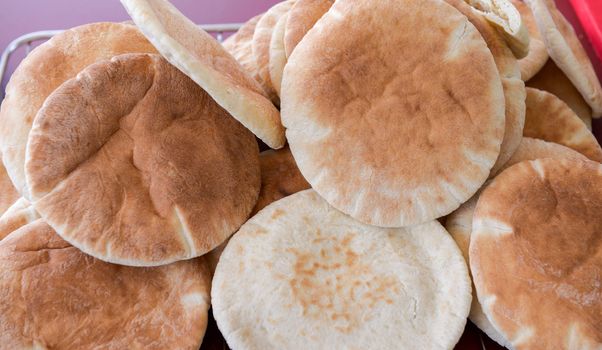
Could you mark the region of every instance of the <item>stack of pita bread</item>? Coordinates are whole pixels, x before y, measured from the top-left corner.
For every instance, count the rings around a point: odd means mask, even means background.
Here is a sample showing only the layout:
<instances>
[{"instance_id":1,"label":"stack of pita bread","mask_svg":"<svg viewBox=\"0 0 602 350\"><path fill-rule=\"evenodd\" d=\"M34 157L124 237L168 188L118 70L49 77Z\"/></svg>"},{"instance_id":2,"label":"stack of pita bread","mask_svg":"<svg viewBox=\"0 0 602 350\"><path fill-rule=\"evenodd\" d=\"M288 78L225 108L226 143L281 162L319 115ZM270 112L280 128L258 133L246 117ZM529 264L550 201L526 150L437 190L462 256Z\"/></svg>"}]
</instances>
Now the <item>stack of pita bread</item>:
<instances>
[{"instance_id":1,"label":"stack of pita bread","mask_svg":"<svg viewBox=\"0 0 602 350\"><path fill-rule=\"evenodd\" d=\"M602 149L591 131L591 120L602 116L602 88L575 33L551 0L285 0L251 19L221 45L165 0L121 0L134 23L94 23L67 30L35 49L12 75L0 112L0 150L4 167L0 171L0 342L2 348L71 349L198 349L203 342L211 307L221 334L231 349L453 349L463 333L468 318L496 342L511 349L600 349L602 338Z\"/></svg>"}]
</instances>

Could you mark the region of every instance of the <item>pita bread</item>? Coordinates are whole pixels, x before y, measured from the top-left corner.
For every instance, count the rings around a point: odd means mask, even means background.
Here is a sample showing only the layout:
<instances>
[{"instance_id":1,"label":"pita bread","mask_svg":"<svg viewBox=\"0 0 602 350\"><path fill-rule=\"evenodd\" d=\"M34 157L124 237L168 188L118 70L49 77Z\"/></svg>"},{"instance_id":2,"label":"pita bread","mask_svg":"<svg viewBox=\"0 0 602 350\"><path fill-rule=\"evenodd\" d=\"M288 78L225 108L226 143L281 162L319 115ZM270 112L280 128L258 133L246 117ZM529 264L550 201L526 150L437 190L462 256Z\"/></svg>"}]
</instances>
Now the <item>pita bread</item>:
<instances>
[{"instance_id":1,"label":"pita bread","mask_svg":"<svg viewBox=\"0 0 602 350\"><path fill-rule=\"evenodd\" d=\"M536 20L537 25L542 35L549 54L556 64L566 75L581 94L592 109L594 118L599 118L602 114L602 88L587 54L584 49L573 28L558 9L552 0L528 0L528 3L532 10Z\"/></svg>"},{"instance_id":2,"label":"pita bread","mask_svg":"<svg viewBox=\"0 0 602 350\"><path fill-rule=\"evenodd\" d=\"M527 29L530 37L529 50L527 56L519 60L522 80L526 81L530 79L542 69L549 57L546 47L541 36L530 8L521 0L511 0L513 4L520 14L523 22Z\"/></svg>"},{"instance_id":3,"label":"pita bread","mask_svg":"<svg viewBox=\"0 0 602 350\"><path fill-rule=\"evenodd\" d=\"M269 66L270 56L270 44L272 35L275 27L281 17L288 12L294 3L292 0L289 0L278 3L268 10L261 18L258 23L253 36L252 49L259 72L260 79L264 88L268 93L272 100L277 105L281 104L270 76Z\"/></svg>"},{"instance_id":4,"label":"pita bread","mask_svg":"<svg viewBox=\"0 0 602 350\"><path fill-rule=\"evenodd\" d=\"M104 261L133 266L155 266L203 255L223 242L245 221L252 209L259 193L260 175L257 144L252 134L233 118L194 82L158 55L130 54L92 65L51 94L38 114L31 131L27 151L26 174L35 209L66 240L86 253Z\"/></svg>"},{"instance_id":5,"label":"pita bread","mask_svg":"<svg viewBox=\"0 0 602 350\"><path fill-rule=\"evenodd\" d=\"M531 88L527 88L527 113L524 131L524 135L528 137L537 138L567 146L585 155L590 159L598 162L602 162L602 150L595 137L582 121L577 116L564 102L552 94L544 91Z\"/></svg>"},{"instance_id":6,"label":"pita bread","mask_svg":"<svg viewBox=\"0 0 602 350\"><path fill-rule=\"evenodd\" d=\"M11 181L7 172L1 161L0 163L0 193L1 191L0 200L0 215L6 211L18 198L19 200L19 194Z\"/></svg>"},{"instance_id":7,"label":"pita bread","mask_svg":"<svg viewBox=\"0 0 602 350\"><path fill-rule=\"evenodd\" d=\"M498 157L504 132L504 97L501 81L491 53L478 31L462 14L446 3L432 0L417 2L408 0L390 1L338 0L298 45L285 68L282 92L282 115L292 153L301 172L314 189L334 207L362 222L385 227L400 227L428 221L448 214L472 196L488 177L490 170Z\"/></svg>"},{"instance_id":8,"label":"pita bread","mask_svg":"<svg viewBox=\"0 0 602 350\"><path fill-rule=\"evenodd\" d=\"M212 301L214 317L231 349L399 349L400 344L412 349L451 349L462 335L470 305L470 282L466 265L456 245L440 224L435 221L409 228L387 229L361 224L331 207L311 189L282 199L267 207L247 222L232 238L219 261L212 285Z\"/></svg>"},{"instance_id":9,"label":"pita bread","mask_svg":"<svg viewBox=\"0 0 602 350\"><path fill-rule=\"evenodd\" d=\"M297 0L291 9L289 15L286 25L284 44L287 59L291 55L294 49L306 34L315 24L330 8L334 1L332 0Z\"/></svg>"},{"instance_id":10,"label":"pita bread","mask_svg":"<svg viewBox=\"0 0 602 350\"><path fill-rule=\"evenodd\" d=\"M224 109L269 146L273 148L280 148L285 144L284 130L280 121L279 112L267 98L259 83L246 73L242 67L213 37L201 29L181 13L166 0L120 0L136 24L148 39L167 60L187 75L200 86Z\"/></svg>"},{"instance_id":11,"label":"pita bread","mask_svg":"<svg viewBox=\"0 0 602 350\"><path fill-rule=\"evenodd\" d=\"M88 65L120 54L140 52L145 53L155 53L155 49L144 37L136 27L130 25L117 23L95 23L73 28L57 35L33 50L22 62L12 75L6 89L6 95L0 110L0 146L4 165L18 192L29 198L26 186L24 170L25 153L29 132L35 116L45 100L59 85L75 76Z\"/></svg>"},{"instance_id":12,"label":"pita bread","mask_svg":"<svg viewBox=\"0 0 602 350\"><path fill-rule=\"evenodd\" d=\"M258 68L252 52L252 39L257 23L263 14L261 14L252 18L248 21L234 34L226 39L223 43L223 47L240 63L247 73L259 82L260 80Z\"/></svg>"},{"instance_id":13,"label":"pita bread","mask_svg":"<svg viewBox=\"0 0 602 350\"><path fill-rule=\"evenodd\" d=\"M580 160L587 160L587 158L579 153L567 147L538 139L524 138L521 144L511 159L505 165L501 171L523 161L539 159L540 158L564 158ZM477 194L453 213L448 216L446 222L445 227L457 243L466 261L469 262L469 247L472 227L473 214L480 194ZM498 332L483 313L481 306L477 298L473 298L469 319L492 339L501 345L510 348L510 344ZM473 291L473 296L477 295Z\"/></svg>"},{"instance_id":14,"label":"pita bread","mask_svg":"<svg viewBox=\"0 0 602 350\"><path fill-rule=\"evenodd\" d=\"M547 91L555 95L565 102L579 117L588 127L588 129L592 130L592 110L576 88L566 76L556 65L553 60L549 60L536 76L527 82L527 86Z\"/></svg>"},{"instance_id":15,"label":"pita bread","mask_svg":"<svg viewBox=\"0 0 602 350\"><path fill-rule=\"evenodd\" d=\"M206 266L198 259L155 268L139 268L125 267L106 263L84 254L64 241L42 220L38 220L17 230L0 242L0 288L2 295L0 299L0 341L4 347L14 349L81 349L104 348L164 349L168 348L199 349L207 323L209 300L210 279Z\"/></svg>"},{"instance_id":16,"label":"pita bread","mask_svg":"<svg viewBox=\"0 0 602 350\"><path fill-rule=\"evenodd\" d=\"M504 38L509 47L517 58L521 59L527 56L529 52L530 42L529 32L527 27L524 23L518 10L516 9L511 0L464 0L477 10L492 24L497 27L499 32Z\"/></svg>"},{"instance_id":17,"label":"pita bread","mask_svg":"<svg viewBox=\"0 0 602 350\"><path fill-rule=\"evenodd\" d=\"M1 216L0 217L0 241L5 237L19 228L40 218L39 214L35 210L29 201L24 198L20 198Z\"/></svg>"},{"instance_id":18,"label":"pita bread","mask_svg":"<svg viewBox=\"0 0 602 350\"><path fill-rule=\"evenodd\" d=\"M602 220L599 214L602 210L602 165L596 162L552 159L541 159L520 163L508 169L494 180L484 191L479 200L475 211L469 252L471 268L478 298L489 320L514 349L554 349L559 347L569 349L599 349L602 345L602 300L599 296L600 274L602 267Z\"/></svg>"},{"instance_id":19,"label":"pita bread","mask_svg":"<svg viewBox=\"0 0 602 350\"><path fill-rule=\"evenodd\" d=\"M278 150L268 150L260 154L261 178L261 188L259 197L251 215L254 215L268 205L278 200L303 190L309 189L310 186L301 174L288 147ZM227 241L206 255L211 271L215 271L218 262L223 250L227 244Z\"/></svg>"},{"instance_id":20,"label":"pita bread","mask_svg":"<svg viewBox=\"0 0 602 350\"><path fill-rule=\"evenodd\" d=\"M288 13L285 13L278 21L272 34L269 49L269 63L268 67L271 81L276 92L280 97L283 71L287 61L286 55L284 49L284 40L285 28L288 17Z\"/></svg>"},{"instance_id":21,"label":"pita bread","mask_svg":"<svg viewBox=\"0 0 602 350\"><path fill-rule=\"evenodd\" d=\"M521 79L521 75L518 62L502 38L492 25L462 0L446 0L446 2L453 6L466 16L479 32L487 44L492 54L500 75L504 91L506 113L504 137L501 146L500 153L491 172L497 172L510 158L520 144L523 136L523 131L525 119L525 102L526 94L524 82Z\"/></svg>"}]
</instances>

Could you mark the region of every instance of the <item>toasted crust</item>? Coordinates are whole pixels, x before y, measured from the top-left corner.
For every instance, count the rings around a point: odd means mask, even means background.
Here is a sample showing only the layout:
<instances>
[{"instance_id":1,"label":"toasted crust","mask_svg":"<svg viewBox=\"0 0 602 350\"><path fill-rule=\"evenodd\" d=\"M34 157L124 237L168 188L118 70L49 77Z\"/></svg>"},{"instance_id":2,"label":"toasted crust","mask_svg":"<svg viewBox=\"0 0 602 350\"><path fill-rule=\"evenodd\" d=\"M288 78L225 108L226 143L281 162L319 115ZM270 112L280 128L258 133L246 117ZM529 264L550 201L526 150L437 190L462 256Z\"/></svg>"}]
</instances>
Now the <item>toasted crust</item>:
<instances>
[{"instance_id":1,"label":"toasted crust","mask_svg":"<svg viewBox=\"0 0 602 350\"><path fill-rule=\"evenodd\" d=\"M521 15L522 20L528 31L530 37L529 50L527 56L519 60L522 80L526 81L530 79L542 69L549 57L548 53L530 8L521 0L511 0L512 3Z\"/></svg>"},{"instance_id":2,"label":"toasted crust","mask_svg":"<svg viewBox=\"0 0 602 350\"><path fill-rule=\"evenodd\" d=\"M291 9L289 15L286 25L284 44L287 59L291 55L294 49L306 34L315 24L330 8L334 1L332 0L297 0Z\"/></svg>"},{"instance_id":3,"label":"toasted crust","mask_svg":"<svg viewBox=\"0 0 602 350\"><path fill-rule=\"evenodd\" d=\"M553 60L548 60L544 67L532 79L527 82L527 86L547 91L555 95L565 102L579 117L588 127L591 131L592 127L592 110L579 92L565 75L556 65Z\"/></svg>"},{"instance_id":4,"label":"toasted crust","mask_svg":"<svg viewBox=\"0 0 602 350\"><path fill-rule=\"evenodd\" d=\"M279 19L273 31L270 42L269 51L269 64L268 64L270 79L277 94L280 96L283 71L287 61L286 55L284 49L284 37L286 25L288 17L288 11Z\"/></svg>"},{"instance_id":5,"label":"toasted crust","mask_svg":"<svg viewBox=\"0 0 602 350\"><path fill-rule=\"evenodd\" d=\"M587 54L584 49L572 26L570 24L558 9L552 0L528 0L528 3L532 10L536 20L537 25L542 35L549 54L556 64L566 75L581 94L592 109L594 118L598 118L602 116L602 88Z\"/></svg>"},{"instance_id":6,"label":"toasted crust","mask_svg":"<svg viewBox=\"0 0 602 350\"><path fill-rule=\"evenodd\" d=\"M504 131L504 99L501 81L490 51L475 27L458 11L446 3L428 0L418 3L411 1L362 1L339 0L297 46L285 69L282 96L282 113L291 150L302 173L315 190L336 208L363 222L379 226L398 227L427 221L448 214L473 195L486 179L499 154Z\"/></svg>"},{"instance_id":7,"label":"toasted crust","mask_svg":"<svg viewBox=\"0 0 602 350\"><path fill-rule=\"evenodd\" d=\"M500 75L504 91L505 103L505 128L504 137L501 146L500 153L491 171L493 173L497 172L510 158L520 144L522 139L526 113L525 104L526 93L524 83L521 79L521 75L518 62L500 34L496 31L494 27L473 8L466 4L464 0L446 0L446 2L453 6L466 16L479 32L485 41L492 54Z\"/></svg>"},{"instance_id":8,"label":"toasted crust","mask_svg":"<svg viewBox=\"0 0 602 350\"><path fill-rule=\"evenodd\" d=\"M129 265L151 266L199 256L213 249L233 233L246 219L256 201L260 184L260 175L257 144L253 135L223 109L204 91L190 79L158 55L130 54L92 65L51 94L37 116L30 134L27 152L26 175L36 210L65 239L85 252L105 261Z\"/></svg>"},{"instance_id":9,"label":"toasted crust","mask_svg":"<svg viewBox=\"0 0 602 350\"><path fill-rule=\"evenodd\" d=\"M542 159L516 164L499 176L484 191L479 200L475 211L469 252L470 264L477 293L485 314L495 327L511 344L514 349L550 349L560 347L570 349L598 349L602 344L602 300L599 296L600 275L598 271L602 268L602 219L599 214L602 210L602 165L596 162L552 159Z\"/></svg>"},{"instance_id":10,"label":"toasted crust","mask_svg":"<svg viewBox=\"0 0 602 350\"><path fill-rule=\"evenodd\" d=\"M274 103L278 105L280 104L278 95L270 76L269 66L270 56L270 44L273 32L280 18L290 10L294 2L293 0L286 0L275 5L271 8L262 16L257 25L253 36L252 49L259 72L259 76L263 86Z\"/></svg>"},{"instance_id":11,"label":"toasted crust","mask_svg":"<svg viewBox=\"0 0 602 350\"><path fill-rule=\"evenodd\" d=\"M209 303L210 278L206 266L198 259L155 268L139 268L125 267L106 263L84 254L64 241L41 219L19 229L0 242L0 265L2 269L0 276L0 340L4 348L17 349L49 348L66 349L118 348L161 349L172 348L198 350L206 328Z\"/></svg>"},{"instance_id":12,"label":"toasted crust","mask_svg":"<svg viewBox=\"0 0 602 350\"><path fill-rule=\"evenodd\" d=\"M13 74L6 88L6 95L0 110L0 147L4 165L18 192L25 196L30 197L26 187L24 169L26 146L30 129L36 114L47 97L65 81L74 77L87 66L93 63L126 53L155 53L155 49L144 37L136 27L130 25L117 23L93 23L70 29L55 36L32 51L21 63Z\"/></svg>"},{"instance_id":13,"label":"toasted crust","mask_svg":"<svg viewBox=\"0 0 602 350\"><path fill-rule=\"evenodd\" d=\"M187 75L198 84L223 108L269 146L273 148L282 148L285 143L284 131L278 110L266 97L263 89L225 49L212 37L187 18L166 0L121 0L124 6L136 24L148 39L167 60Z\"/></svg>"},{"instance_id":14,"label":"toasted crust","mask_svg":"<svg viewBox=\"0 0 602 350\"><path fill-rule=\"evenodd\" d=\"M442 226L435 221L410 228L387 229L361 224L331 207L311 189L282 199L265 208L245 224L231 239L218 264L212 286L212 304L215 318L230 347L236 349L344 349L357 348L398 349L401 344L413 349L451 349L458 340L465 326L470 303L470 282L466 265L458 249Z\"/></svg>"},{"instance_id":15,"label":"toasted crust","mask_svg":"<svg viewBox=\"0 0 602 350\"><path fill-rule=\"evenodd\" d=\"M255 29L259 20L263 14L259 14L246 22L237 32L226 39L223 43L223 47L239 62L249 75L256 79L259 83L260 80L258 68L252 50L252 40Z\"/></svg>"},{"instance_id":16,"label":"toasted crust","mask_svg":"<svg viewBox=\"0 0 602 350\"><path fill-rule=\"evenodd\" d=\"M537 138L567 146L583 154L592 160L602 163L602 150L595 137L587 127L569 107L561 100L552 94L544 91L531 88L527 88L527 114L524 132L524 135L528 137Z\"/></svg>"},{"instance_id":17,"label":"toasted crust","mask_svg":"<svg viewBox=\"0 0 602 350\"><path fill-rule=\"evenodd\" d=\"M541 158L572 159L585 161L587 158L579 153L567 147L538 139L524 138L513 156L504 166L501 171L523 161L540 159ZM469 264L469 250L473 216L479 196L479 193L453 213L448 216L446 220L445 227L454 239L462 252L465 259ZM473 292L473 299L469 317L471 321L487 334L491 338L501 345L510 348L510 344L495 328L487 318L483 311L474 291Z\"/></svg>"},{"instance_id":18,"label":"toasted crust","mask_svg":"<svg viewBox=\"0 0 602 350\"><path fill-rule=\"evenodd\" d=\"M464 0L482 14L490 23L497 27L500 33L504 38L509 47L517 58L521 59L527 56L530 48L530 41L529 32L521 16L520 12L516 9L511 0Z\"/></svg>"}]
</instances>

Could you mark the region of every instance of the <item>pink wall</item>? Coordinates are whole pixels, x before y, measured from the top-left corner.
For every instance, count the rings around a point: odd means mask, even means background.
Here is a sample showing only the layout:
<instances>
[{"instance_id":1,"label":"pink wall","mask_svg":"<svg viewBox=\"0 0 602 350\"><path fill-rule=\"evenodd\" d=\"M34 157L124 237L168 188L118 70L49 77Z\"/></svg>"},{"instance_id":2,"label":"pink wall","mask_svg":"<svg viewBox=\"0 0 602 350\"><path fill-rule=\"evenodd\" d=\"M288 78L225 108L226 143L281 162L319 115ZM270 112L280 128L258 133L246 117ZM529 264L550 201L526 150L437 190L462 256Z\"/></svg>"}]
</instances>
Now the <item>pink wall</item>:
<instances>
[{"instance_id":1,"label":"pink wall","mask_svg":"<svg viewBox=\"0 0 602 350\"><path fill-rule=\"evenodd\" d=\"M63 29L91 22L106 21L121 21L130 19L118 0L0 0L0 51L4 49L11 41L22 34L34 31L50 29ZM254 15L264 11L280 0L173 0L172 2L183 12L197 23L222 23L243 22ZM9 72L14 69L15 64L14 59L9 66ZM2 87L7 82L3 81Z\"/></svg>"}]
</instances>

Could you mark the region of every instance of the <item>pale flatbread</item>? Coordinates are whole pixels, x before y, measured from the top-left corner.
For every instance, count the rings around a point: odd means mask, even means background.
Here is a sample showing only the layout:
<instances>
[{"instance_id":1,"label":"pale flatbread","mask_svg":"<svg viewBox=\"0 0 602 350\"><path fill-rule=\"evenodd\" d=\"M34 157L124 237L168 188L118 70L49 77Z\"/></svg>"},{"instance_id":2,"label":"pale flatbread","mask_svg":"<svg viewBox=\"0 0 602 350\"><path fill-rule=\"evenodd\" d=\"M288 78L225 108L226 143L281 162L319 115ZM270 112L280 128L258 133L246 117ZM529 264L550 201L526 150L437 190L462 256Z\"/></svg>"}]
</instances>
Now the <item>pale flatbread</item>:
<instances>
[{"instance_id":1,"label":"pale flatbread","mask_svg":"<svg viewBox=\"0 0 602 350\"><path fill-rule=\"evenodd\" d=\"M22 197L13 203L0 218L0 241L5 237L19 228L40 218L39 214L35 210L29 201Z\"/></svg>"},{"instance_id":2,"label":"pale flatbread","mask_svg":"<svg viewBox=\"0 0 602 350\"><path fill-rule=\"evenodd\" d=\"M469 4L479 11L489 22L496 26L515 56L520 59L525 57L529 54L530 41L529 32L527 27L523 21L520 13L513 4L511 0L464 0Z\"/></svg>"},{"instance_id":3,"label":"pale flatbread","mask_svg":"<svg viewBox=\"0 0 602 350\"><path fill-rule=\"evenodd\" d=\"M501 170L523 161L544 158L564 158L580 160L587 160L587 158L579 153L567 147L537 139L524 138L521 144L511 159L505 165ZM445 227L454 239L462 252L465 259L469 263L469 248L472 229L472 223L474 211L480 194L477 194L453 213L448 216L446 220ZM501 345L510 348L510 344L498 332L483 313L481 306L476 297L476 293L473 291L473 299L469 319L483 331L492 339Z\"/></svg>"},{"instance_id":4,"label":"pale flatbread","mask_svg":"<svg viewBox=\"0 0 602 350\"><path fill-rule=\"evenodd\" d=\"M212 301L214 316L229 346L234 349L398 349L401 344L409 349L452 349L463 332L470 305L470 281L466 265L459 250L442 226L435 221L409 228L388 229L362 224L331 207L311 189L282 199L268 206L251 219L233 236L219 261L212 285Z\"/></svg>"},{"instance_id":5,"label":"pale flatbread","mask_svg":"<svg viewBox=\"0 0 602 350\"><path fill-rule=\"evenodd\" d=\"M555 95L565 102L579 117L588 127L591 131L592 127L592 110L579 92L565 75L556 65L553 60L548 60L544 67L531 79L527 82L527 86L547 91Z\"/></svg>"},{"instance_id":6,"label":"pale flatbread","mask_svg":"<svg viewBox=\"0 0 602 350\"><path fill-rule=\"evenodd\" d=\"M263 14L260 14L247 21L237 32L226 39L222 44L225 49L239 62L249 75L256 79L259 83L260 80L258 68L252 52L252 39L257 23Z\"/></svg>"},{"instance_id":7,"label":"pale flatbread","mask_svg":"<svg viewBox=\"0 0 602 350\"><path fill-rule=\"evenodd\" d=\"M40 219L17 230L0 242L0 288L2 295L0 299L0 341L5 349L66 349L199 349L207 324L209 301L210 279L207 267L199 259L153 268L135 268L109 264L84 254L64 241L45 223Z\"/></svg>"},{"instance_id":8,"label":"pale flatbread","mask_svg":"<svg viewBox=\"0 0 602 350\"><path fill-rule=\"evenodd\" d=\"M279 98L270 76L269 66L270 54L270 44L272 35L275 27L281 17L288 12L294 3L292 0L288 0L276 4L271 8L262 16L257 25L253 36L252 49L259 72L259 76L262 82L262 85L269 95L274 103L278 105L280 104Z\"/></svg>"},{"instance_id":9,"label":"pale flatbread","mask_svg":"<svg viewBox=\"0 0 602 350\"><path fill-rule=\"evenodd\" d=\"M297 0L290 11L286 26L284 42L286 57L290 57L294 49L306 34L315 24L330 8L334 2L333 0Z\"/></svg>"},{"instance_id":10,"label":"pale flatbread","mask_svg":"<svg viewBox=\"0 0 602 350\"><path fill-rule=\"evenodd\" d=\"M367 0L338 0L297 46L285 69L282 91L282 114L291 150L302 173L315 190L336 208L365 223L389 227L399 227L428 221L448 214L471 197L485 181L499 154L504 132L504 94L498 71L491 53L482 37L472 24L454 8L443 2L432 0L417 2L408 0L376 2Z\"/></svg>"},{"instance_id":11,"label":"pale flatbread","mask_svg":"<svg viewBox=\"0 0 602 350\"><path fill-rule=\"evenodd\" d=\"M246 220L254 205L260 189L260 173L257 143L253 135L216 103L205 91L159 55L129 54L95 64L62 85L48 98L34 121L27 148L26 174L35 209L63 238L86 253L108 262L136 266L155 266L203 255L223 242Z\"/></svg>"},{"instance_id":12,"label":"pale flatbread","mask_svg":"<svg viewBox=\"0 0 602 350\"><path fill-rule=\"evenodd\" d=\"M148 39L167 60L187 75L198 84L224 109L269 146L273 148L282 148L285 143L284 131L278 110L266 97L263 89L225 49L210 35L201 29L166 0L121 0L124 6L136 24Z\"/></svg>"},{"instance_id":13,"label":"pale flatbread","mask_svg":"<svg viewBox=\"0 0 602 350\"><path fill-rule=\"evenodd\" d=\"M602 218L599 214L602 210L602 165L596 162L559 159L541 159L519 163L504 171L484 191L479 199L474 215L469 252L471 269L479 301L488 319L514 349L600 349L602 345L602 299L600 295L600 271L602 267Z\"/></svg>"},{"instance_id":14,"label":"pale flatbread","mask_svg":"<svg viewBox=\"0 0 602 350\"><path fill-rule=\"evenodd\" d=\"M0 215L6 211L14 202L18 200L20 196L17 190L13 184L4 166L0 160Z\"/></svg>"},{"instance_id":15,"label":"pale flatbread","mask_svg":"<svg viewBox=\"0 0 602 350\"><path fill-rule=\"evenodd\" d=\"M497 172L510 158L514 153L520 144L523 136L523 131L525 120L525 100L526 96L525 85L521 78L520 68L518 62L500 34L495 29L495 28L476 11L462 0L446 0L446 2L453 6L466 16L479 32L487 44L492 54L499 72L504 91L505 103L505 128L504 137L501 146L500 153L491 171L493 173Z\"/></svg>"},{"instance_id":16,"label":"pale flatbread","mask_svg":"<svg viewBox=\"0 0 602 350\"><path fill-rule=\"evenodd\" d=\"M274 29L271 39L269 49L269 63L268 65L271 82L276 92L280 97L283 71L286 64L287 60L284 48L284 37L286 25L288 17L288 13L285 13L278 21Z\"/></svg>"},{"instance_id":17,"label":"pale flatbread","mask_svg":"<svg viewBox=\"0 0 602 350\"><path fill-rule=\"evenodd\" d=\"M598 162L602 162L602 149L595 137L587 127L568 106L561 100L552 94L544 91L531 88L527 88L527 113L524 131L524 136L541 139L563 145L573 149L585 155L590 159Z\"/></svg>"},{"instance_id":18,"label":"pale flatbread","mask_svg":"<svg viewBox=\"0 0 602 350\"><path fill-rule=\"evenodd\" d=\"M549 54L556 64L566 75L581 94L592 109L594 118L598 118L602 116L602 88L591 63L580 41L571 25L557 8L553 0L527 0L528 3L532 10L536 20L537 25L542 35Z\"/></svg>"},{"instance_id":19,"label":"pale flatbread","mask_svg":"<svg viewBox=\"0 0 602 350\"><path fill-rule=\"evenodd\" d=\"M36 114L47 97L64 82L74 77L83 69L93 63L126 53L152 53L157 52L136 27L127 24L113 23L94 23L72 28L57 35L33 50L21 63L12 75L6 89L6 96L2 103L0 111L0 145L2 159L8 173L18 192L24 196L29 197L26 187L24 169L26 147L29 133Z\"/></svg>"},{"instance_id":20,"label":"pale flatbread","mask_svg":"<svg viewBox=\"0 0 602 350\"><path fill-rule=\"evenodd\" d=\"M513 5L514 5L520 14L523 22L527 29L530 37L529 47L529 51L527 56L519 60L522 80L526 81L530 79L542 69L549 57L548 53L530 8L521 0L511 0Z\"/></svg>"}]
</instances>

